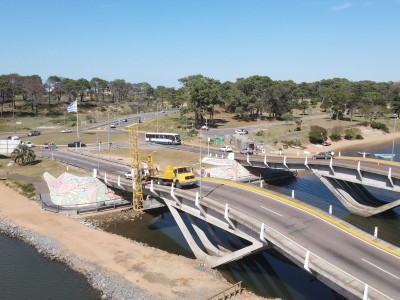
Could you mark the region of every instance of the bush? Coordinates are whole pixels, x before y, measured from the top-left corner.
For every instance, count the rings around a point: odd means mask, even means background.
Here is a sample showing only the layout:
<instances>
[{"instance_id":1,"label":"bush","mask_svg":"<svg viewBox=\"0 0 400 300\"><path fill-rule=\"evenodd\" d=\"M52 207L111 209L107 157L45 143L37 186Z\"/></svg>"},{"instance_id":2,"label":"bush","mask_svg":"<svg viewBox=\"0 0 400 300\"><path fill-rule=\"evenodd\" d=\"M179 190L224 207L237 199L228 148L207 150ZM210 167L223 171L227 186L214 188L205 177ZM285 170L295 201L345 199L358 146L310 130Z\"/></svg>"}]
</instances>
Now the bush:
<instances>
[{"instance_id":1,"label":"bush","mask_svg":"<svg viewBox=\"0 0 400 300\"><path fill-rule=\"evenodd\" d=\"M299 127L297 127L293 130L296 131L301 131L301 128Z\"/></svg>"},{"instance_id":2,"label":"bush","mask_svg":"<svg viewBox=\"0 0 400 300\"><path fill-rule=\"evenodd\" d=\"M332 141L340 141L342 139L343 129L341 126L336 126L331 129L330 136L329 136Z\"/></svg>"},{"instance_id":3,"label":"bush","mask_svg":"<svg viewBox=\"0 0 400 300\"><path fill-rule=\"evenodd\" d=\"M381 123L377 122L372 122L371 124L371 128L372 128L376 129L381 130L386 133L390 132L389 131L388 126L387 128L386 124Z\"/></svg>"},{"instance_id":4,"label":"bush","mask_svg":"<svg viewBox=\"0 0 400 300\"><path fill-rule=\"evenodd\" d=\"M370 122L368 121L364 121L360 123L362 126L368 127L370 124Z\"/></svg>"},{"instance_id":5,"label":"bush","mask_svg":"<svg viewBox=\"0 0 400 300\"><path fill-rule=\"evenodd\" d=\"M259 136L264 137L265 136L265 132L262 130L258 131L256 134L256 136Z\"/></svg>"},{"instance_id":6,"label":"bush","mask_svg":"<svg viewBox=\"0 0 400 300\"><path fill-rule=\"evenodd\" d=\"M359 135L356 135L356 139L359 140L365 139L364 138L361 134L357 134Z\"/></svg>"},{"instance_id":7,"label":"bush","mask_svg":"<svg viewBox=\"0 0 400 300\"><path fill-rule=\"evenodd\" d=\"M359 129L357 128L349 128L345 130L345 134L344 138L348 140L351 140L356 139L357 136L361 136L361 133Z\"/></svg>"},{"instance_id":8,"label":"bush","mask_svg":"<svg viewBox=\"0 0 400 300\"><path fill-rule=\"evenodd\" d=\"M319 126L311 126L311 128L309 132L309 141L312 143L317 144L321 144L325 141L327 140L327 131L326 129Z\"/></svg>"},{"instance_id":9,"label":"bush","mask_svg":"<svg viewBox=\"0 0 400 300\"><path fill-rule=\"evenodd\" d=\"M190 129L192 130L188 131L187 135L190 137L196 136L197 134L197 130L195 129Z\"/></svg>"}]
</instances>

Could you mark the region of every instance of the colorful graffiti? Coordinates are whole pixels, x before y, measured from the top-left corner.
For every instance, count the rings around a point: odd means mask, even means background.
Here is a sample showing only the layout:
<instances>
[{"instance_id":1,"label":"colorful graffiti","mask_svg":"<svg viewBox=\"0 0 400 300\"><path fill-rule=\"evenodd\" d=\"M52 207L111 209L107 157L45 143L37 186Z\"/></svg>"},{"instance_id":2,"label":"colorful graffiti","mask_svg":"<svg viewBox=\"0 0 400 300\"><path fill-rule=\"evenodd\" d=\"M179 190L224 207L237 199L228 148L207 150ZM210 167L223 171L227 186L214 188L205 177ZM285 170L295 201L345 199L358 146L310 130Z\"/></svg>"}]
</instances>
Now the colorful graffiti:
<instances>
[{"instance_id":1,"label":"colorful graffiti","mask_svg":"<svg viewBox=\"0 0 400 300\"><path fill-rule=\"evenodd\" d=\"M54 177L47 172L43 176L49 188L51 200L54 204L67 207L70 206L80 206L96 204L99 202L111 201L120 199L119 195L115 195L113 191L109 190L107 186L100 181L99 179L91 177L83 177L70 174L65 172L57 178Z\"/></svg>"}]
</instances>

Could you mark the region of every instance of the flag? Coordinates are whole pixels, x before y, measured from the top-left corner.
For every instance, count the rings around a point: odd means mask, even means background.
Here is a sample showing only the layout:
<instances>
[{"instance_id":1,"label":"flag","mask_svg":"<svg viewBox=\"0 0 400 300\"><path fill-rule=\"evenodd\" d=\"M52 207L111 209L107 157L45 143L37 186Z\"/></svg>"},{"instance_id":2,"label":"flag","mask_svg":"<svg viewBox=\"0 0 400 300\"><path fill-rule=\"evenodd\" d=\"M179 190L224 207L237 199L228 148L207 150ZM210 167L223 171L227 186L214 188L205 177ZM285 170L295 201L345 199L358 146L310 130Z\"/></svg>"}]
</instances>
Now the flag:
<instances>
[{"instance_id":1,"label":"flag","mask_svg":"<svg viewBox=\"0 0 400 300\"><path fill-rule=\"evenodd\" d=\"M67 112L77 112L77 100L75 100L75 101L68 105L67 110Z\"/></svg>"}]
</instances>

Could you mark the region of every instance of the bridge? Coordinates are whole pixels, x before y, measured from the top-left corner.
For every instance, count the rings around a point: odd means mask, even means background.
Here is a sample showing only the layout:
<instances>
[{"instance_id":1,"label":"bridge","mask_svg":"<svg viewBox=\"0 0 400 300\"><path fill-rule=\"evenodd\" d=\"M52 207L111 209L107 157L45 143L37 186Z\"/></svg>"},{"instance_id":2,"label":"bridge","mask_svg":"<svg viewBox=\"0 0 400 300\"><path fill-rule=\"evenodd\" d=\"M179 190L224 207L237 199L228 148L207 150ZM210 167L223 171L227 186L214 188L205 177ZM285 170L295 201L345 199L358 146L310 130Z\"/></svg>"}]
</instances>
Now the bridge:
<instances>
[{"instance_id":1,"label":"bridge","mask_svg":"<svg viewBox=\"0 0 400 300\"><path fill-rule=\"evenodd\" d=\"M150 183L145 186L144 193L151 199L162 202L168 207L196 257L207 262L213 267L236 260L256 252L270 248L274 248L292 261L306 270L312 275L349 299L396 299L400 293L400 253L399 249L346 223L342 220L292 199L251 186L214 179L202 179L201 188L180 190L170 186L163 186ZM127 167L117 163L102 161L102 168L108 172L108 184L129 191L132 185L129 181L118 179L118 173L123 174ZM96 158L85 157L72 153L63 153L57 154L66 162L76 162L81 167L91 170L97 166ZM270 167L275 159L277 166L288 165L288 159L283 157L259 159L264 164L264 159ZM228 238L223 240L215 234L216 228L223 231ZM319 161L315 163L328 169L333 162Z\"/></svg>"},{"instance_id":2,"label":"bridge","mask_svg":"<svg viewBox=\"0 0 400 300\"><path fill-rule=\"evenodd\" d=\"M308 170L314 173L328 188L347 209L354 214L366 217L381 213L394 208L400 205L400 194L399 199L388 203L379 200L366 189L365 186L373 187L377 189L382 189L400 193L400 164L399 163L375 159L352 157L342 157L327 159L315 159L305 156L289 156L265 155L264 157L255 155L251 156L239 155L235 155L235 159L244 166L256 168L282 169L293 170Z\"/></svg>"}]
</instances>

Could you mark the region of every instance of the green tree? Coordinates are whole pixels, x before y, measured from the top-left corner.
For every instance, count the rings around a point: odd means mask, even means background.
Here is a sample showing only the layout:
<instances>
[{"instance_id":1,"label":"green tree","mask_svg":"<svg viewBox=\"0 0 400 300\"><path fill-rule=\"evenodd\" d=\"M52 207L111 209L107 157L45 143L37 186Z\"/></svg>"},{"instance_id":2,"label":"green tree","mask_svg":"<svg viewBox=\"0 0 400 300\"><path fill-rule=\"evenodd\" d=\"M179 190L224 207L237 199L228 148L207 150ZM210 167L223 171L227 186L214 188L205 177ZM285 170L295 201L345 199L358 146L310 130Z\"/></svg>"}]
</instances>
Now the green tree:
<instances>
[{"instance_id":1,"label":"green tree","mask_svg":"<svg viewBox=\"0 0 400 300\"><path fill-rule=\"evenodd\" d=\"M187 104L187 106L181 109L181 115L189 112L194 112L195 118L195 122L196 126L201 126L203 123L203 116L204 112L208 110L211 106L217 104L219 101L219 92L220 82L211 78L205 77L201 75L192 75L178 80L183 85L182 89L183 89Z\"/></svg>"},{"instance_id":2,"label":"green tree","mask_svg":"<svg viewBox=\"0 0 400 300\"><path fill-rule=\"evenodd\" d=\"M15 162L20 165L26 165L31 163L35 160L36 156L34 151L26 145L20 144L15 148L11 154L11 159Z\"/></svg>"},{"instance_id":3,"label":"green tree","mask_svg":"<svg viewBox=\"0 0 400 300\"><path fill-rule=\"evenodd\" d=\"M293 114L289 113L285 113L281 115L281 117L285 122L286 125L287 123L288 125L289 121L293 121L294 119L294 118Z\"/></svg>"},{"instance_id":4,"label":"green tree","mask_svg":"<svg viewBox=\"0 0 400 300\"><path fill-rule=\"evenodd\" d=\"M297 104L297 108L301 110L302 110L302 114L305 115L305 112L309 106L309 102L307 100L303 100L301 101Z\"/></svg>"}]
</instances>

